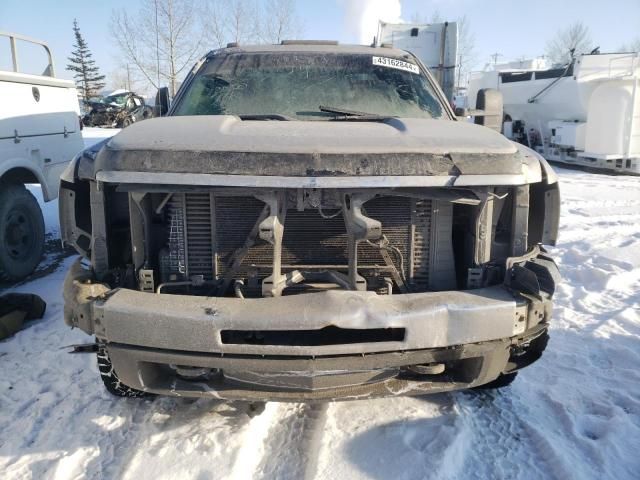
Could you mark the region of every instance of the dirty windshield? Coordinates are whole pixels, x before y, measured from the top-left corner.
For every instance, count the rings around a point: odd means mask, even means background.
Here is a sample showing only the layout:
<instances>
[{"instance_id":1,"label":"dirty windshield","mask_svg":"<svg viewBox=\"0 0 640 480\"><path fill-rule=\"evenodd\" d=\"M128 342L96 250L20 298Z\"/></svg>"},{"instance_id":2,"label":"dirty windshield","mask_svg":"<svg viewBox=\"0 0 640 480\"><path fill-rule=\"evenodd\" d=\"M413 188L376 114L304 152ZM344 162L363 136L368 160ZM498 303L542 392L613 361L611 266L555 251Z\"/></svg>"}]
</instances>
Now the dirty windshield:
<instances>
[{"instance_id":1,"label":"dirty windshield","mask_svg":"<svg viewBox=\"0 0 640 480\"><path fill-rule=\"evenodd\" d=\"M101 101L107 105L111 105L124 106L125 103L127 99L127 95L126 93L124 94L119 94L103 97L105 98Z\"/></svg>"},{"instance_id":2,"label":"dirty windshield","mask_svg":"<svg viewBox=\"0 0 640 480\"><path fill-rule=\"evenodd\" d=\"M337 114L320 110L320 105L347 111L364 112L375 115L400 117L439 118L444 115L444 111L428 79L411 60L361 54L281 53L237 53L212 57L205 68L193 81L175 109L175 115L226 115L265 116L276 115L297 120L325 120L334 118Z\"/></svg>"}]
</instances>

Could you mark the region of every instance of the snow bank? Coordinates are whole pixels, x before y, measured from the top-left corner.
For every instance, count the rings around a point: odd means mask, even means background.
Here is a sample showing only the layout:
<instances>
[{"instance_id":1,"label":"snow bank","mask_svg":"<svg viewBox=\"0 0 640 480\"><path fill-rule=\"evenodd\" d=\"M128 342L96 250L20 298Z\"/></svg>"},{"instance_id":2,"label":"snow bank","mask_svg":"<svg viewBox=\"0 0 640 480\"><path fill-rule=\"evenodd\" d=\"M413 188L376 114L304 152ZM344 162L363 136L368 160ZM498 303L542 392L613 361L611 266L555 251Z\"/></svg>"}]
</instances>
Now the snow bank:
<instances>
[{"instance_id":1,"label":"snow bank","mask_svg":"<svg viewBox=\"0 0 640 480\"><path fill-rule=\"evenodd\" d=\"M640 470L640 281L640 178L605 176L560 169L563 203L560 244L550 252L558 261L565 281L559 288L549 347L540 362L522 372L514 384L501 392L486 394L466 392L417 398L398 398L315 405L269 403L261 414L250 417L247 404L185 399L121 400L109 396L102 387L93 355L68 355L60 346L90 341L83 333L69 330L62 322L61 282L71 257L56 272L15 289L40 293L49 304L45 318L0 345L0 465L3 478L171 478L215 479L306 478L331 479L487 478L636 479Z\"/></svg>"}]
</instances>

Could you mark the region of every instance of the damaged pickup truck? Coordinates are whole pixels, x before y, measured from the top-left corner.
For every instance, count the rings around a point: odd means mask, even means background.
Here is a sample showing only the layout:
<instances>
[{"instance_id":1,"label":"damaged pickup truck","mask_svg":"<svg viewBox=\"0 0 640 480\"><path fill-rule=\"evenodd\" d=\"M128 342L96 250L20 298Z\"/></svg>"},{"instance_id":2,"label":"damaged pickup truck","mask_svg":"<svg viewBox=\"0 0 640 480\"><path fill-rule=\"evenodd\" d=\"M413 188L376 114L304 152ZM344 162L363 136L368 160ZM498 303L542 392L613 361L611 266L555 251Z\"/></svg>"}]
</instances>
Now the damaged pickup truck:
<instances>
[{"instance_id":1,"label":"damaged pickup truck","mask_svg":"<svg viewBox=\"0 0 640 480\"><path fill-rule=\"evenodd\" d=\"M109 392L123 396L154 394L251 400L310 401L421 394L482 386L497 387L510 383L520 369L537 360L545 349L558 270L541 245L556 243L560 201L556 176L540 155L486 127L458 120L429 72L412 54L391 48L338 45L318 42L285 42L279 46L231 47L211 52L188 75L165 116L132 125L108 141L78 155L61 179L60 210L63 239L82 255L67 275L64 287L66 323L95 336L100 373ZM484 107L500 99L493 91Z\"/></svg>"},{"instance_id":2,"label":"damaged pickup truck","mask_svg":"<svg viewBox=\"0 0 640 480\"><path fill-rule=\"evenodd\" d=\"M135 122L147 119L153 117L153 109L145 104L144 98L128 91L113 93L97 101L89 102L89 109L83 117L82 120L83 125L89 127L101 127L124 128Z\"/></svg>"}]
</instances>

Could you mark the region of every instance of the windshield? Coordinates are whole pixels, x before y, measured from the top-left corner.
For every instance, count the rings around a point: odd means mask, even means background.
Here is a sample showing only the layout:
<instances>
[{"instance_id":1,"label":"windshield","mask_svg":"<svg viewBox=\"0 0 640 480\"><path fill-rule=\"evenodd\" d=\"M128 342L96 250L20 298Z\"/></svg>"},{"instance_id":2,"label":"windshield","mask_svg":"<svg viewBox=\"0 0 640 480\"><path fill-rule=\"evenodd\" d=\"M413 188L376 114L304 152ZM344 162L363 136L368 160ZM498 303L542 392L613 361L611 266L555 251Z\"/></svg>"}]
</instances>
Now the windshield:
<instances>
[{"instance_id":1,"label":"windshield","mask_svg":"<svg viewBox=\"0 0 640 480\"><path fill-rule=\"evenodd\" d=\"M335 117L336 113L319 111L322 105L340 109L385 116L428 118L441 118L444 114L444 110L428 79L409 59L390 58L364 54L284 53L237 53L212 57L204 69L193 81L175 109L174 115L280 115L301 120L327 120Z\"/></svg>"},{"instance_id":2,"label":"windshield","mask_svg":"<svg viewBox=\"0 0 640 480\"><path fill-rule=\"evenodd\" d=\"M128 94L116 94L118 95L114 95L108 96L103 98L103 103L104 103L108 105L115 104L119 106L124 106L128 96Z\"/></svg>"}]
</instances>

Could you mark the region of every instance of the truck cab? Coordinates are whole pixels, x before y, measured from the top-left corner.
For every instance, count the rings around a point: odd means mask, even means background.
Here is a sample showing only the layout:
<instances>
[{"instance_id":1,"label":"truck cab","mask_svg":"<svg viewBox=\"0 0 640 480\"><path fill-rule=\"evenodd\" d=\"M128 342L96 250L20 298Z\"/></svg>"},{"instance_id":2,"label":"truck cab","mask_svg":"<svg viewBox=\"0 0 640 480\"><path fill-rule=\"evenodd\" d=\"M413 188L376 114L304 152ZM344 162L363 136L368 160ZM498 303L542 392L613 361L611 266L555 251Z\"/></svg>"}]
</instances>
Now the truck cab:
<instances>
[{"instance_id":1,"label":"truck cab","mask_svg":"<svg viewBox=\"0 0 640 480\"><path fill-rule=\"evenodd\" d=\"M79 108L75 84L71 81L56 78L52 57L49 48L45 43L19 35L0 32L0 41L8 41L11 54L12 71L0 71L0 278L12 280L23 278L32 272L40 261L44 245L44 224L42 214L34 196L25 188L25 184L40 184L44 201L50 201L58 197L59 177L76 153L82 150L83 144L79 120ZM23 73L20 68L19 48L27 44L43 48L48 60L40 75Z\"/></svg>"}]
</instances>

